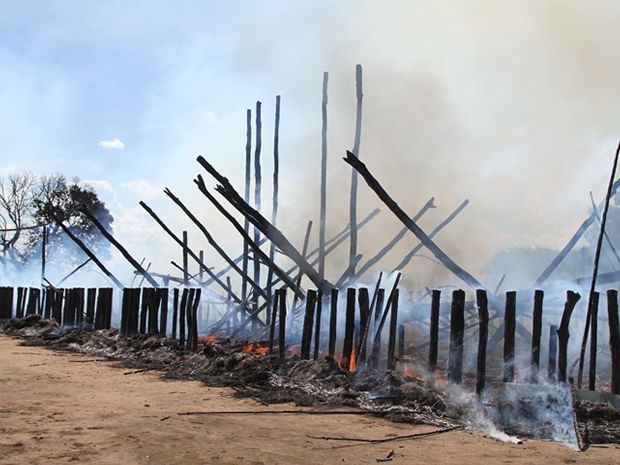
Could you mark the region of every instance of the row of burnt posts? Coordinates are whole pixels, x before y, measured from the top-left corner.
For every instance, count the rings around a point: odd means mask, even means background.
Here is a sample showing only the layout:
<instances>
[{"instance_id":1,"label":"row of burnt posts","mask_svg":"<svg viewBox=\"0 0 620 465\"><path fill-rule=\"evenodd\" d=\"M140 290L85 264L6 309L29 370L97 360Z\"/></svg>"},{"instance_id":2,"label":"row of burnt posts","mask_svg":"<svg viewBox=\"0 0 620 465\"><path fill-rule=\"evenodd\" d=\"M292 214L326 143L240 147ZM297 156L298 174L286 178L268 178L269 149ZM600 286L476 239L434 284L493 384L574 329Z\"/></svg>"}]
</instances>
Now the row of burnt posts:
<instances>
[{"instance_id":1,"label":"row of burnt posts","mask_svg":"<svg viewBox=\"0 0 620 465\"><path fill-rule=\"evenodd\" d=\"M320 291L308 290L304 305L292 309L293 317L298 314L303 322L298 356L303 360L326 355L321 337L328 326L327 356L338 360L344 370L378 369L381 361L381 339L389 316L387 352L384 356L388 370L394 370L399 360L405 360L405 326L398 323L399 290L396 282L386 298L385 289L377 288L371 294L367 288L347 288L343 340L337 345L337 336L343 332L338 326L338 290L333 288L329 299L324 299ZM198 347L198 312L201 294L201 288L170 289L166 288L125 288L122 292L120 335L125 336L150 333L168 335L169 303L172 307L170 336L189 350L196 351ZM38 314L45 318L53 318L64 326L82 326L98 329L110 329L112 317L112 288L91 288L51 289L0 287L0 319ZM477 393L483 392L487 378L488 345L496 345L499 330L489 342L489 320L500 317L503 328L503 382L515 382L515 334L521 334L531 341L531 347L528 382L538 383L542 337L543 291L534 292L531 334L517 320L516 292L510 291L505 294L504 313L499 312L496 301L489 307L486 290L477 290L476 295L478 340L475 382ZM568 291L560 323L549 327L547 379L567 382L569 326L570 317L580 297L576 292ZM464 337L466 329L466 297L463 289L452 292L449 321L449 341L446 376L451 383L461 384L463 380ZM271 313L268 319L270 354L277 347L279 357L284 362L287 356L286 324L296 320L288 318L286 288L275 291ZM609 289L607 299L611 361L611 392L620 395L620 332L618 320L618 292ZM439 355L441 291L432 291L429 325L427 383L434 387ZM590 332L589 382L593 391L596 372L598 293L596 295ZM322 324L323 304L329 300L329 323ZM216 324L209 327L215 331L222 326ZM335 352L337 347L342 349L341 356Z\"/></svg>"}]
</instances>

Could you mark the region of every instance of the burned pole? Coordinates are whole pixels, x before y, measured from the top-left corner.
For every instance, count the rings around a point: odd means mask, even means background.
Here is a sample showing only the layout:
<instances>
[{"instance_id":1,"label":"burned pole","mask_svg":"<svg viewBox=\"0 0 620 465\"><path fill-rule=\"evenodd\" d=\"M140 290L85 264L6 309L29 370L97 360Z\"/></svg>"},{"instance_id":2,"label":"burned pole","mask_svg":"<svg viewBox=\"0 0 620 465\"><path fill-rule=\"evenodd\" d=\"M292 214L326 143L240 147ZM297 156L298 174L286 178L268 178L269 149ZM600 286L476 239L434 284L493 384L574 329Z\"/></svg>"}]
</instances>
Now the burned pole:
<instances>
[{"instance_id":1,"label":"burned pole","mask_svg":"<svg viewBox=\"0 0 620 465\"><path fill-rule=\"evenodd\" d=\"M331 289L330 310L329 335L328 348L328 356L333 359L335 355L336 340L337 332L337 313L339 289L333 288Z\"/></svg>"},{"instance_id":2,"label":"burned pole","mask_svg":"<svg viewBox=\"0 0 620 465\"><path fill-rule=\"evenodd\" d=\"M590 350L589 371L589 390L595 391L596 365L597 346L598 316L599 292L594 292L592 297L591 316Z\"/></svg>"},{"instance_id":3,"label":"burned pole","mask_svg":"<svg viewBox=\"0 0 620 465\"><path fill-rule=\"evenodd\" d=\"M543 304L544 292L541 290L536 290L534 296L534 301L532 329L531 357L530 370L530 383L534 384L538 383L538 376L540 361L540 354L542 330L542 324Z\"/></svg>"},{"instance_id":4,"label":"burned pole","mask_svg":"<svg viewBox=\"0 0 620 465\"><path fill-rule=\"evenodd\" d=\"M479 289L476 292L478 309L479 327L477 361L476 378L476 393L479 398L484 390L486 382L486 357L488 334L488 325L489 321L488 302L486 290Z\"/></svg>"},{"instance_id":5,"label":"burned pole","mask_svg":"<svg viewBox=\"0 0 620 465\"><path fill-rule=\"evenodd\" d=\"M368 170L364 164L353 154L347 151L347 155L344 159L347 163L354 167L364 178L369 186L388 207L418 238L431 252L440 262L472 288L484 288L484 286L470 274L454 262L446 253L441 250L423 230L414 222L409 217L388 194Z\"/></svg>"},{"instance_id":6,"label":"burned pole","mask_svg":"<svg viewBox=\"0 0 620 465\"><path fill-rule=\"evenodd\" d=\"M438 353L439 326L440 308L440 302L441 290L433 290L432 293L429 338L429 347L428 368L429 374L428 387L435 389L435 375L437 367Z\"/></svg>"},{"instance_id":7,"label":"burned pole","mask_svg":"<svg viewBox=\"0 0 620 465\"><path fill-rule=\"evenodd\" d=\"M249 108L246 114L246 135L245 158L245 175L244 198L248 204L250 201L251 167L251 152L252 130L252 123L251 110ZM245 217L244 222L243 229L245 233L243 244L243 256L242 268L243 272L241 277L242 281L241 297L244 302L247 298L247 286L249 255L250 247L246 236L249 236L249 221Z\"/></svg>"},{"instance_id":8,"label":"burned pole","mask_svg":"<svg viewBox=\"0 0 620 465\"><path fill-rule=\"evenodd\" d=\"M357 206L358 174L356 170L353 170L351 176L350 211L350 220L351 234L349 260L349 266L351 269L351 284L355 279L355 271L357 252ZM352 152L355 156L359 158L362 121L362 102L363 98L362 85L362 68L359 63L356 67L356 121L354 142Z\"/></svg>"},{"instance_id":9,"label":"burned pole","mask_svg":"<svg viewBox=\"0 0 620 465\"><path fill-rule=\"evenodd\" d=\"M255 178L254 191L254 208L258 211L260 211L262 206L261 189L262 191L262 173L261 164L262 134L261 102L257 100L256 105L256 140L254 162L254 174ZM253 277L255 283L260 283L260 260L256 257L256 252L254 249L253 272L254 270ZM258 293L255 288L251 298L255 308L258 308ZM254 230L254 241L257 245L260 240L260 230L255 227Z\"/></svg>"},{"instance_id":10,"label":"burned pole","mask_svg":"<svg viewBox=\"0 0 620 465\"><path fill-rule=\"evenodd\" d=\"M572 291L567 291L567 298L559 327L557 331L558 339L558 381L562 382L566 382L567 370L567 350L569 335L569 328L570 318L575 307L581 296L579 294Z\"/></svg>"},{"instance_id":11,"label":"burned pole","mask_svg":"<svg viewBox=\"0 0 620 465\"><path fill-rule=\"evenodd\" d=\"M264 235L268 237L283 253L293 260L316 286L320 290L324 292L329 291L331 284L324 279L320 277L316 271L290 242L283 233L274 226L257 211L247 204L237 193L226 177L220 175L203 157L199 156L197 161L220 183L215 189L226 198L244 217L248 218L253 225L258 227Z\"/></svg>"},{"instance_id":12,"label":"burned pole","mask_svg":"<svg viewBox=\"0 0 620 465\"><path fill-rule=\"evenodd\" d=\"M85 207L79 210L93 223L106 239L116 247L127 261L154 287L159 287L159 285L150 275L128 252L103 226Z\"/></svg>"},{"instance_id":13,"label":"burned pole","mask_svg":"<svg viewBox=\"0 0 620 465\"><path fill-rule=\"evenodd\" d=\"M514 382L515 374L515 359L515 337L516 315L516 291L508 291L506 294L504 324L504 340L503 361L504 365L503 370L503 382L508 383Z\"/></svg>"},{"instance_id":14,"label":"burned pole","mask_svg":"<svg viewBox=\"0 0 620 465\"><path fill-rule=\"evenodd\" d=\"M319 239L318 274L323 279L325 275L325 255L326 213L327 185L327 114L328 96L327 92L328 84L328 72L323 72L322 95L322 128L321 135L322 139L321 146L321 171L320 194L320 214Z\"/></svg>"},{"instance_id":15,"label":"burned pole","mask_svg":"<svg viewBox=\"0 0 620 465\"><path fill-rule=\"evenodd\" d=\"M450 324L450 336L448 362L448 379L456 384L461 384L462 380L462 367L463 351L464 329L464 315L465 293L463 290L454 290L452 298Z\"/></svg>"},{"instance_id":16,"label":"burned pole","mask_svg":"<svg viewBox=\"0 0 620 465\"><path fill-rule=\"evenodd\" d=\"M62 221L55 216L52 216L52 219L58 224L68 237L80 247L87 255L119 289L124 289L124 286L118 280L88 248L85 244L70 231L62 222Z\"/></svg>"},{"instance_id":17,"label":"burned pole","mask_svg":"<svg viewBox=\"0 0 620 465\"><path fill-rule=\"evenodd\" d=\"M273 163L272 214L271 219L272 224L276 225L279 197L279 136L280 114L280 95L276 95L276 100L274 134ZM272 297L273 275L273 271L270 267L268 271L266 284L266 288L270 301ZM270 261L275 262L275 244L271 243L269 254Z\"/></svg>"},{"instance_id":18,"label":"burned pole","mask_svg":"<svg viewBox=\"0 0 620 465\"><path fill-rule=\"evenodd\" d=\"M620 140L619 142L614 157L608 188L604 202L604 206L600 222L600 227L595 252L592 277L589 293L587 312L580 353L578 375L577 387L581 388L585 355L590 321L593 313L595 288L597 278L600 255L605 229L608 211L611 198L614 192L614 183L620 152Z\"/></svg>"}]
</instances>

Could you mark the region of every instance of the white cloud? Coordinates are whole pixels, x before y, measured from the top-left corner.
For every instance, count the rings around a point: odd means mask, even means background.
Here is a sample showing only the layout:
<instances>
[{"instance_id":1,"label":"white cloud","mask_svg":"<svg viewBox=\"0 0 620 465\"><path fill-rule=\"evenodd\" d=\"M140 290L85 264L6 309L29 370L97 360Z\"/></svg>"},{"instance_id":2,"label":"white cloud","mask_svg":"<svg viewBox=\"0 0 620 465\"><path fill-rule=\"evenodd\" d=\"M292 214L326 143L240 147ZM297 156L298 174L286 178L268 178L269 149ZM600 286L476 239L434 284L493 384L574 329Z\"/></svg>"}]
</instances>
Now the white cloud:
<instances>
[{"instance_id":1,"label":"white cloud","mask_svg":"<svg viewBox=\"0 0 620 465\"><path fill-rule=\"evenodd\" d=\"M122 149L126 146L125 145L122 141L117 138L116 138L112 140L102 140L97 143L97 145L103 148L108 149Z\"/></svg>"},{"instance_id":2,"label":"white cloud","mask_svg":"<svg viewBox=\"0 0 620 465\"><path fill-rule=\"evenodd\" d=\"M126 182L121 184L121 187L130 191L137 193L140 197L148 199L159 197L163 195L163 187L155 187L150 184L148 180L139 180L137 181L132 181Z\"/></svg>"},{"instance_id":3,"label":"white cloud","mask_svg":"<svg viewBox=\"0 0 620 465\"><path fill-rule=\"evenodd\" d=\"M218 122L218 118L216 114L212 112L207 112L206 115L210 122L215 123L217 123Z\"/></svg>"}]
</instances>

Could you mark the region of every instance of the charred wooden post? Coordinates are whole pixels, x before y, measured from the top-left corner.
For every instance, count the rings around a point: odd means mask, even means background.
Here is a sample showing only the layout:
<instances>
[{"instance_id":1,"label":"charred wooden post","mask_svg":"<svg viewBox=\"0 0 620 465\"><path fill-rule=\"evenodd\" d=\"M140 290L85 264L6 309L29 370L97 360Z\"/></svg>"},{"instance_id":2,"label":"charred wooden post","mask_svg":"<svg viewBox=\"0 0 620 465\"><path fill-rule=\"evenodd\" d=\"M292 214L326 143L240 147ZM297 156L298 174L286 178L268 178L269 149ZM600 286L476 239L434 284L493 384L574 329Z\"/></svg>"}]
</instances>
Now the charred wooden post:
<instances>
[{"instance_id":1,"label":"charred wooden post","mask_svg":"<svg viewBox=\"0 0 620 465\"><path fill-rule=\"evenodd\" d=\"M530 368L530 383L534 384L538 383L538 377L540 362L540 353L542 330L542 324L543 304L544 292L541 290L536 290L534 296L533 320L532 327L531 357Z\"/></svg>"},{"instance_id":2,"label":"charred wooden post","mask_svg":"<svg viewBox=\"0 0 620 465\"><path fill-rule=\"evenodd\" d=\"M142 296L141 298L140 305L139 324L139 328L138 332L141 334L146 334L147 330L147 320L150 303L149 293L150 289L148 288L142 288L141 291Z\"/></svg>"},{"instance_id":3,"label":"charred wooden post","mask_svg":"<svg viewBox=\"0 0 620 465\"><path fill-rule=\"evenodd\" d=\"M400 360L403 365L403 370L406 372L404 368L405 360L405 325L401 323L398 326L397 349L397 359Z\"/></svg>"},{"instance_id":4,"label":"charred wooden post","mask_svg":"<svg viewBox=\"0 0 620 465\"><path fill-rule=\"evenodd\" d=\"M478 308L478 313L479 321L477 362L476 377L476 393L479 399L480 398L485 387L486 381L486 357L488 334L489 313L488 310L488 300L486 291L482 289L478 289L476 292L476 296Z\"/></svg>"},{"instance_id":5,"label":"charred wooden post","mask_svg":"<svg viewBox=\"0 0 620 465\"><path fill-rule=\"evenodd\" d=\"M179 300L179 289L174 287L173 292L173 306L172 325L172 329L171 338L176 340L178 320Z\"/></svg>"},{"instance_id":6,"label":"charred wooden post","mask_svg":"<svg viewBox=\"0 0 620 465\"><path fill-rule=\"evenodd\" d=\"M57 289L54 295L54 300L52 310L52 317L60 324L62 324L62 313L63 303L65 299L66 291L65 289Z\"/></svg>"},{"instance_id":7,"label":"charred wooden post","mask_svg":"<svg viewBox=\"0 0 620 465\"><path fill-rule=\"evenodd\" d=\"M383 312L385 297L385 289L379 288L377 293L377 297L375 310L374 315L374 323L375 337L372 345L378 348L375 350L371 349L369 356L370 363L373 369L377 369L379 367L380 359L381 335L381 331L378 330Z\"/></svg>"},{"instance_id":8,"label":"charred wooden post","mask_svg":"<svg viewBox=\"0 0 620 465\"><path fill-rule=\"evenodd\" d=\"M620 325L618 313L618 291L614 290L608 290L607 293L608 315L609 331L609 343L611 355L611 392L614 394L620 394Z\"/></svg>"},{"instance_id":9,"label":"charred wooden post","mask_svg":"<svg viewBox=\"0 0 620 465\"><path fill-rule=\"evenodd\" d=\"M94 326L95 318L95 311L96 303L97 289L95 288L88 288L87 291L86 305L85 320L86 324Z\"/></svg>"},{"instance_id":10,"label":"charred wooden post","mask_svg":"<svg viewBox=\"0 0 620 465\"><path fill-rule=\"evenodd\" d=\"M551 380L557 380L556 370L556 366L558 358L558 329L557 325L551 325L549 328L549 360L547 366L547 377Z\"/></svg>"},{"instance_id":11,"label":"charred wooden post","mask_svg":"<svg viewBox=\"0 0 620 465\"><path fill-rule=\"evenodd\" d=\"M511 384L515 379L515 363L514 359L515 349L515 337L516 315L516 291L508 291L506 294L504 324L504 332L503 369L503 381L506 383L510 382Z\"/></svg>"},{"instance_id":12,"label":"charred wooden post","mask_svg":"<svg viewBox=\"0 0 620 465\"><path fill-rule=\"evenodd\" d=\"M313 360L318 360L321 336L321 325L322 313L323 293L320 291L318 291L317 296L317 308L315 321L314 344Z\"/></svg>"},{"instance_id":13,"label":"charred wooden post","mask_svg":"<svg viewBox=\"0 0 620 465\"><path fill-rule=\"evenodd\" d=\"M287 315L286 296L286 289L284 288L278 290L279 296L279 332L278 343L279 355L280 363L284 363L286 354L286 319Z\"/></svg>"},{"instance_id":14,"label":"charred wooden post","mask_svg":"<svg viewBox=\"0 0 620 465\"><path fill-rule=\"evenodd\" d=\"M123 288L121 316L121 325L120 334L125 337L132 336L138 332L138 324L139 308L140 292L140 288Z\"/></svg>"},{"instance_id":15,"label":"charred wooden post","mask_svg":"<svg viewBox=\"0 0 620 465\"><path fill-rule=\"evenodd\" d=\"M581 296L579 294L572 291L567 291L567 298L559 327L557 332L558 338L558 382L567 382L567 350L569 335L569 324L571 315L575 307Z\"/></svg>"},{"instance_id":16,"label":"charred wooden post","mask_svg":"<svg viewBox=\"0 0 620 465\"><path fill-rule=\"evenodd\" d=\"M591 321L590 346L589 373L589 390L595 391L596 377L596 369L597 359L596 361L598 338L597 340L598 324L598 316L599 294L598 292L594 292L592 296Z\"/></svg>"},{"instance_id":17,"label":"charred wooden post","mask_svg":"<svg viewBox=\"0 0 620 465\"><path fill-rule=\"evenodd\" d=\"M181 300L179 310L179 344L181 347L185 346L186 338L186 331L185 333L186 325L185 321L188 303L189 292L189 288L184 288L181 296Z\"/></svg>"},{"instance_id":18,"label":"charred wooden post","mask_svg":"<svg viewBox=\"0 0 620 465\"><path fill-rule=\"evenodd\" d=\"M354 369L351 365L353 350L355 324L356 288L347 288L347 297L345 319L345 332L343 342L343 350L341 362L341 368L347 371Z\"/></svg>"},{"instance_id":19,"label":"charred wooden post","mask_svg":"<svg viewBox=\"0 0 620 465\"><path fill-rule=\"evenodd\" d=\"M395 352L396 344L397 331L398 323L397 324L398 312L399 290L397 287L394 292L394 297L391 301L389 335L388 343L387 366L388 370L395 370L396 366Z\"/></svg>"},{"instance_id":20,"label":"charred wooden post","mask_svg":"<svg viewBox=\"0 0 620 465\"><path fill-rule=\"evenodd\" d=\"M17 290L16 308L15 313L15 318L23 318L26 304L26 287L18 287Z\"/></svg>"},{"instance_id":21,"label":"charred wooden post","mask_svg":"<svg viewBox=\"0 0 620 465\"><path fill-rule=\"evenodd\" d=\"M269 346L269 354L273 353L274 340L275 334L275 328L277 319L279 302L279 293L276 288L272 302L272 312L270 320Z\"/></svg>"},{"instance_id":22,"label":"charred wooden post","mask_svg":"<svg viewBox=\"0 0 620 465\"><path fill-rule=\"evenodd\" d=\"M186 302L187 306L186 312L187 322L187 342L186 346L188 350L194 352L197 350L198 340L198 309L201 293L201 288L191 288L189 290L188 297Z\"/></svg>"},{"instance_id":23,"label":"charred wooden post","mask_svg":"<svg viewBox=\"0 0 620 465\"><path fill-rule=\"evenodd\" d=\"M426 233L414 222L410 218L387 193L362 162L353 154L347 151L347 157L345 157L345 161L356 169L364 178L369 186L388 207L416 236L442 264L472 288L484 288L484 286L470 274L454 262L442 249L438 247Z\"/></svg>"},{"instance_id":24,"label":"charred wooden post","mask_svg":"<svg viewBox=\"0 0 620 465\"><path fill-rule=\"evenodd\" d=\"M363 287L358 290L359 319L359 326L361 334L359 339L356 360L358 366L363 368L366 364L367 348L367 330L369 326L371 313L370 300L368 288Z\"/></svg>"},{"instance_id":25,"label":"charred wooden post","mask_svg":"<svg viewBox=\"0 0 620 465\"><path fill-rule=\"evenodd\" d=\"M335 352L337 332L337 309L339 290L335 288L331 289L330 310L329 338L328 347L328 356L333 359L335 356Z\"/></svg>"},{"instance_id":26,"label":"charred wooden post","mask_svg":"<svg viewBox=\"0 0 620 465\"><path fill-rule=\"evenodd\" d=\"M462 290L454 290L452 296L450 324L450 337L448 361L448 379L455 384L461 384L462 380L463 341L464 339L464 318L465 292Z\"/></svg>"},{"instance_id":27,"label":"charred wooden post","mask_svg":"<svg viewBox=\"0 0 620 465\"><path fill-rule=\"evenodd\" d=\"M558 352L558 325L551 325L549 333L549 342L548 365L547 376L549 380L554 381L557 379L556 373L556 369Z\"/></svg>"},{"instance_id":28,"label":"charred wooden post","mask_svg":"<svg viewBox=\"0 0 620 465\"><path fill-rule=\"evenodd\" d=\"M40 288L29 288L29 294L28 303L26 313L27 315L34 314L40 314L41 292Z\"/></svg>"},{"instance_id":29,"label":"charred wooden post","mask_svg":"<svg viewBox=\"0 0 620 465\"><path fill-rule=\"evenodd\" d=\"M306 294L306 305L300 350L300 356L302 360L306 360L310 358L310 353L312 338L312 333L314 320L314 316L317 299L317 290L308 290Z\"/></svg>"},{"instance_id":30,"label":"charred wooden post","mask_svg":"<svg viewBox=\"0 0 620 465\"><path fill-rule=\"evenodd\" d=\"M368 335L370 332L373 321L372 316L373 311L377 303L378 294L381 284L383 273L381 272L377 281L373 292L372 301L368 303L368 296L360 294L359 302L360 310L360 324L361 334L356 359L359 366L365 367L367 363L367 347Z\"/></svg>"},{"instance_id":31,"label":"charred wooden post","mask_svg":"<svg viewBox=\"0 0 620 465\"><path fill-rule=\"evenodd\" d=\"M8 319L12 318L13 314L13 306L14 288L5 286L0 288L0 319Z\"/></svg>"},{"instance_id":32,"label":"charred wooden post","mask_svg":"<svg viewBox=\"0 0 620 465\"><path fill-rule=\"evenodd\" d=\"M437 367L438 351L439 320L440 310L440 304L441 290L433 290L432 295L430 320L429 349L428 364L429 378L427 384L430 388L435 388L435 375Z\"/></svg>"},{"instance_id":33,"label":"charred wooden post","mask_svg":"<svg viewBox=\"0 0 620 465\"><path fill-rule=\"evenodd\" d=\"M109 329L111 325L112 301L113 288L100 288L98 290L96 311L94 323L95 330L104 329Z\"/></svg>"},{"instance_id":34,"label":"charred wooden post","mask_svg":"<svg viewBox=\"0 0 620 465\"><path fill-rule=\"evenodd\" d=\"M169 292L168 288L159 288L156 290L157 294L157 298L159 302L160 314L160 318L159 331L164 337L167 333L167 326L169 305L168 302Z\"/></svg>"},{"instance_id":35,"label":"charred wooden post","mask_svg":"<svg viewBox=\"0 0 620 465\"><path fill-rule=\"evenodd\" d=\"M402 275L398 273L394 282L388 298L387 302L383 311L379 322L376 328L375 335L369 357L374 360L374 357L378 357L377 353L380 349L381 339L381 334L388 314L392 307L392 302L396 299L397 295L398 284Z\"/></svg>"}]
</instances>

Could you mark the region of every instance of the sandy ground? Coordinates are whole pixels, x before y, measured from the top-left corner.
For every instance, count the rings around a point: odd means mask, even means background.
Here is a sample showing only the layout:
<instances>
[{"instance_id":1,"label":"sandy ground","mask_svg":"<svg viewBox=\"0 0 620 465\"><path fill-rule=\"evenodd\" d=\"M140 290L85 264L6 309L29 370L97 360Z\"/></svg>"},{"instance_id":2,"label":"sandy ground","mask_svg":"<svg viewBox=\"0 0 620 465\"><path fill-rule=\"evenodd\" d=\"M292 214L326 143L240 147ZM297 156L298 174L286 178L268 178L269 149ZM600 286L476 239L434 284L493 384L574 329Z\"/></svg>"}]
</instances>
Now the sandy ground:
<instances>
[{"instance_id":1,"label":"sandy ground","mask_svg":"<svg viewBox=\"0 0 620 465\"><path fill-rule=\"evenodd\" d=\"M482 434L460 430L434 435L372 443L349 440L330 440L323 437L383 439L432 431L437 428L421 425L397 424L357 412L346 414L273 413L278 410L300 410L290 405L264 406L252 400L235 398L233 390L207 387L197 382L163 380L157 372L135 372L99 358L38 347L21 346L19 340L0 334L0 464L57 464L71 462L95 464L220 464L282 465L303 464L376 464L389 457L392 464L543 464L617 464L620 460L620 445L593 446L584 452L578 452L560 444L538 441L524 441L521 445L497 441Z\"/></svg>"}]
</instances>

